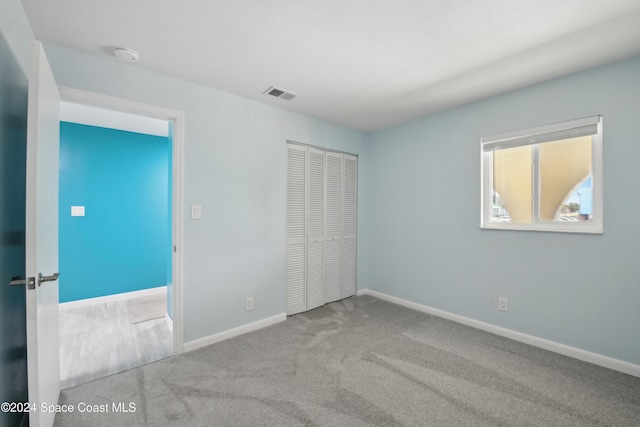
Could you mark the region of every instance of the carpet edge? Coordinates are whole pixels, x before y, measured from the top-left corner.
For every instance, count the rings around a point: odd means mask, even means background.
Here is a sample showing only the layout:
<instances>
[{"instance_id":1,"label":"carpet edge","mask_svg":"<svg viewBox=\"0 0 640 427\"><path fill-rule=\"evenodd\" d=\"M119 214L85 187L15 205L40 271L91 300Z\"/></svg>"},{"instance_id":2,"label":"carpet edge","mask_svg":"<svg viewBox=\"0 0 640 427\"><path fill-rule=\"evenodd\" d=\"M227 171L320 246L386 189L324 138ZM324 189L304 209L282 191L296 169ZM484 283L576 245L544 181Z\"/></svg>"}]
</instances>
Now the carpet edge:
<instances>
[{"instance_id":1,"label":"carpet edge","mask_svg":"<svg viewBox=\"0 0 640 427\"><path fill-rule=\"evenodd\" d=\"M484 322L438 309L393 296L377 291L366 289L358 290L358 295L368 295L409 308L449 320L520 342L576 359L637 377L640 377L640 366L629 362L563 344Z\"/></svg>"}]
</instances>

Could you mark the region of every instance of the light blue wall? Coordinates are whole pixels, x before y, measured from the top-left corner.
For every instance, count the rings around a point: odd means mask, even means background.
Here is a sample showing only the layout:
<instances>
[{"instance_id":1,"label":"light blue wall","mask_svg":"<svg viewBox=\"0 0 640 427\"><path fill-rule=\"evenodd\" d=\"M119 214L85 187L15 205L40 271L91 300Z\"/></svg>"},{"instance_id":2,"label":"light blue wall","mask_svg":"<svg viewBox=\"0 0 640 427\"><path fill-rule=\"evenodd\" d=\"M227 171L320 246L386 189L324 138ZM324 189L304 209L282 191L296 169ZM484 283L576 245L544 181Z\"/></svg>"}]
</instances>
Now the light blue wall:
<instances>
[{"instance_id":1,"label":"light blue wall","mask_svg":"<svg viewBox=\"0 0 640 427\"><path fill-rule=\"evenodd\" d=\"M640 264L638 256L640 197L638 190L638 161L640 154L640 57L572 75L433 115L369 135L366 165L369 191L365 194L368 246L368 285L372 289L442 310L640 365L640 341L637 328L640 323ZM604 235L587 235L488 230L480 230L480 137L597 114L604 116ZM505 313L497 310L497 296L509 298L509 311Z\"/></svg>"},{"instance_id":2,"label":"light blue wall","mask_svg":"<svg viewBox=\"0 0 640 427\"><path fill-rule=\"evenodd\" d=\"M171 146L168 138L80 124L62 122L60 128L59 246L60 281L60 303L146 289L166 285L171 266L166 255L170 249L170 210L169 163ZM71 206L85 206L85 216L70 216Z\"/></svg>"},{"instance_id":3,"label":"light blue wall","mask_svg":"<svg viewBox=\"0 0 640 427\"><path fill-rule=\"evenodd\" d=\"M434 115L369 135L288 111L104 59L49 45L46 49L58 84L185 111L186 130L184 175L184 341L193 340L284 312L285 140L289 139L359 154L359 211L358 288L373 289L460 315L634 363L640 363L640 344L633 329L640 321L637 303L640 299L640 264L634 259L640 224L632 218L640 206L640 199L633 197L637 184L635 161L640 155L638 136L640 60L636 58L562 78ZM581 235L480 230L480 137L595 114L604 115L605 157L605 235ZM189 204L202 204L203 220L188 220ZM497 296L509 297L510 312L499 312L495 306ZM254 295L257 309L245 312L244 297Z\"/></svg>"},{"instance_id":4,"label":"light blue wall","mask_svg":"<svg viewBox=\"0 0 640 427\"><path fill-rule=\"evenodd\" d=\"M169 77L145 71L137 67L47 44L46 51L58 84L183 111L185 116L184 179L184 338L187 342L285 312L284 280L285 276L285 250L286 139L359 154L361 161L366 162L365 137L362 133L306 116ZM358 288L366 287L366 242L364 209L359 210ZM189 220L190 204L202 204L202 220ZM255 296L255 310L247 312L243 307L246 296ZM361 168L359 176L359 194L366 193L366 176Z\"/></svg>"}]
</instances>

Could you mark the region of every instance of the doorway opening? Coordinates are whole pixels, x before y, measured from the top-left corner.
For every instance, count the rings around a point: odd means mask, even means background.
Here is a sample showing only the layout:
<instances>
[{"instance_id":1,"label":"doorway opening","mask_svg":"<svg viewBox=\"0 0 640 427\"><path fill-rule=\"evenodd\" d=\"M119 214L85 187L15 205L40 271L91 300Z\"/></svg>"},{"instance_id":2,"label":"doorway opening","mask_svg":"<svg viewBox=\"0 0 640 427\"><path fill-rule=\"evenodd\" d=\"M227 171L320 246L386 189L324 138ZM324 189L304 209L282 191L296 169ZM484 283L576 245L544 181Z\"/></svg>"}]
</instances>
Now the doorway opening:
<instances>
[{"instance_id":1,"label":"doorway opening","mask_svg":"<svg viewBox=\"0 0 640 427\"><path fill-rule=\"evenodd\" d=\"M60 316L61 386L65 388L148 363L182 352L181 244L180 209L181 203L182 113L73 89L61 88L60 262L67 272L66 279L60 281Z\"/></svg>"}]
</instances>

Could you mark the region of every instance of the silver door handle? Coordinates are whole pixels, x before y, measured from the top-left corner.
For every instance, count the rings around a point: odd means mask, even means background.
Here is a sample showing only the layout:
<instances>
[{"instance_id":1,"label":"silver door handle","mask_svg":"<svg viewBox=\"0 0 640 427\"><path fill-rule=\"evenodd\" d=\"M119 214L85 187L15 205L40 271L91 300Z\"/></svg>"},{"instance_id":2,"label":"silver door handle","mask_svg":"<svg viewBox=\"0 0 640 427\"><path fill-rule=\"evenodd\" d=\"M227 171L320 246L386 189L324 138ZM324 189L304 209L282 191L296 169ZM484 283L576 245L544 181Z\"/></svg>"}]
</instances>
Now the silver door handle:
<instances>
[{"instance_id":1,"label":"silver door handle","mask_svg":"<svg viewBox=\"0 0 640 427\"><path fill-rule=\"evenodd\" d=\"M33 277L26 278L14 277L9 282L9 286L14 286L27 285L29 290L30 289L35 289L35 278Z\"/></svg>"},{"instance_id":2,"label":"silver door handle","mask_svg":"<svg viewBox=\"0 0 640 427\"><path fill-rule=\"evenodd\" d=\"M10 280L9 285L12 286L25 285L27 280L28 279L17 277L15 277Z\"/></svg>"},{"instance_id":3,"label":"silver door handle","mask_svg":"<svg viewBox=\"0 0 640 427\"><path fill-rule=\"evenodd\" d=\"M44 282L53 281L57 280L60 274L58 273L54 273L50 276L43 276L42 273L39 273L38 280L38 286L42 286L40 285Z\"/></svg>"}]
</instances>

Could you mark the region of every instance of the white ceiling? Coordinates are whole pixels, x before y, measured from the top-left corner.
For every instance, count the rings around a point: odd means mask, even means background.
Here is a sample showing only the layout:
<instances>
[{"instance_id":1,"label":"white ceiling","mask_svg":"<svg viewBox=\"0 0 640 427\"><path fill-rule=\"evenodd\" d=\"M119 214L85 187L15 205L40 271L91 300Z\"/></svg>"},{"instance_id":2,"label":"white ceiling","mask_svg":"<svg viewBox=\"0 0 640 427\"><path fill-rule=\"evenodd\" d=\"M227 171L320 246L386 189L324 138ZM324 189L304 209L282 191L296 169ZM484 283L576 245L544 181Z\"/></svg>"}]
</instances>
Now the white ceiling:
<instances>
[{"instance_id":1,"label":"white ceiling","mask_svg":"<svg viewBox=\"0 0 640 427\"><path fill-rule=\"evenodd\" d=\"M117 60L112 54L112 47L123 46L139 51L140 61L130 65L158 72L365 131L376 130L423 115L558 76L640 53L640 0L179 0L60 0L54 1L22 0L36 37L42 41ZM285 101L262 93L273 85L301 95L291 101Z\"/></svg>"}]
</instances>

